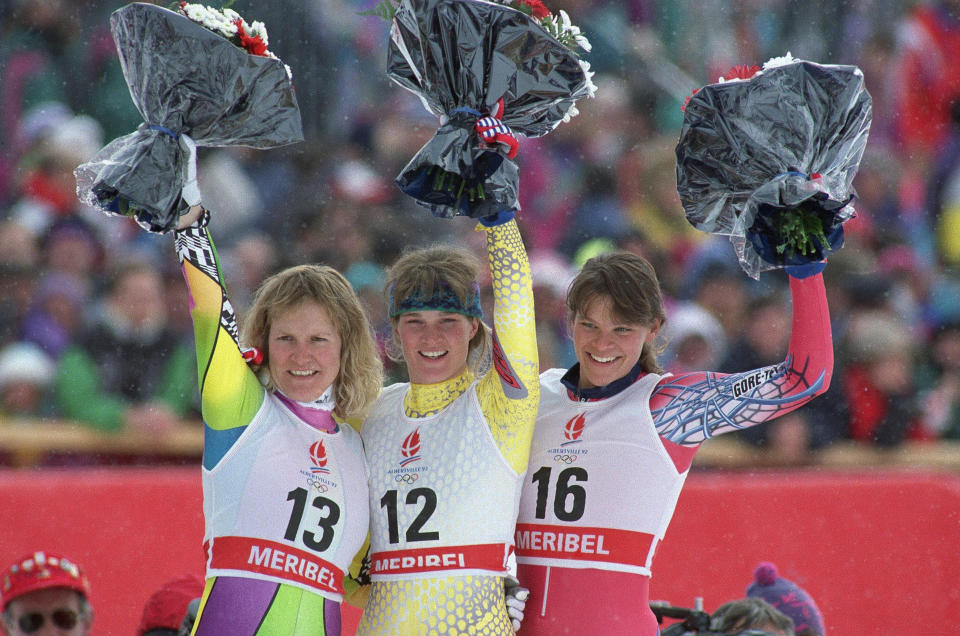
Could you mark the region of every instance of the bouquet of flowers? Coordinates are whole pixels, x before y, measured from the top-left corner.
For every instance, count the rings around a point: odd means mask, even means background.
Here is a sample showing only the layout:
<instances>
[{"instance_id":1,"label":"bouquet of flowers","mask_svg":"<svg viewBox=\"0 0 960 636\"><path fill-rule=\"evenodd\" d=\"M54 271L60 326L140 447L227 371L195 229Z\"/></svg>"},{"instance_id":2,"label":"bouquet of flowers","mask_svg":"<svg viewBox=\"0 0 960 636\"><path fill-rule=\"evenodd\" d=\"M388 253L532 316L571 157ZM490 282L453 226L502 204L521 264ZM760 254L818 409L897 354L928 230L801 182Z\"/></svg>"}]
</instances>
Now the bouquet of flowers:
<instances>
[{"instance_id":1,"label":"bouquet of flowers","mask_svg":"<svg viewBox=\"0 0 960 636\"><path fill-rule=\"evenodd\" d=\"M516 134L532 137L541 136L578 113L574 102L595 92L588 63L578 57L576 49L590 50L589 42L563 11L554 17L539 0L385 0L372 12L392 20L387 73L392 80L420 97L426 109L439 117L441 124L434 137L416 154L395 180L401 190L440 217L463 215L478 218L517 208L518 171L513 159L517 149Z\"/></svg>"},{"instance_id":2,"label":"bouquet of flowers","mask_svg":"<svg viewBox=\"0 0 960 636\"><path fill-rule=\"evenodd\" d=\"M108 213L132 217L145 229L159 233L171 230L189 203L181 195L184 185L191 185L190 158L196 154L193 145L208 146L242 145L257 148L270 148L303 141L300 114L288 68L268 50L267 31L261 22L248 23L231 9L218 10L180 1L176 11L144 3L132 3L112 13L110 22L122 69L134 102L145 121L135 132L111 141L90 161L75 169L79 199Z\"/></svg>"},{"instance_id":3,"label":"bouquet of flowers","mask_svg":"<svg viewBox=\"0 0 960 636\"><path fill-rule=\"evenodd\" d=\"M819 261L843 245L843 223L855 215L853 181L866 145L872 117L872 99L864 87L862 71L854 66L822 65L793 58L788 54L758 67L736 67L718 82L696 90L685 105L683 123L676 151L678 190L688 221L700 230L730 237L742 268L755 279L761 271Z\"/></svg>"}]
</instances>

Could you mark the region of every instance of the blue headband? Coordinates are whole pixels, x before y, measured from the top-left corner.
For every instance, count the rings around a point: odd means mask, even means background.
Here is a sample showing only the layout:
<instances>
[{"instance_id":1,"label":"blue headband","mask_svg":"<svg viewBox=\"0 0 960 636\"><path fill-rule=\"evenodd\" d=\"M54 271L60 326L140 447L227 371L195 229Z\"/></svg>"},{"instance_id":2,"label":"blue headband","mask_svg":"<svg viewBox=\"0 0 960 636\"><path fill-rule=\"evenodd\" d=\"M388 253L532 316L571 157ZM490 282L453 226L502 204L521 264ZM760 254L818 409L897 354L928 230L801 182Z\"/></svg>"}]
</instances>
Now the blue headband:
<instances>
[{"instance_id":1,"label":"blue headband","mask_svg":"<svg viewBox=\"0 0 960 636\"><path fill-rule=\"evenodd\" d=\"M441 311L462 314L471 317L482 319L482 311L480 299L480 292L478 283L474 281L472 294L469 295L465 303L445 284L428 297L424 297L421 293L416 292L408 296L397 305L394 296L394 287L390 286L389 295L390 316L393 318L406 313L424 311Z\"/></svg>"}]
</instances>

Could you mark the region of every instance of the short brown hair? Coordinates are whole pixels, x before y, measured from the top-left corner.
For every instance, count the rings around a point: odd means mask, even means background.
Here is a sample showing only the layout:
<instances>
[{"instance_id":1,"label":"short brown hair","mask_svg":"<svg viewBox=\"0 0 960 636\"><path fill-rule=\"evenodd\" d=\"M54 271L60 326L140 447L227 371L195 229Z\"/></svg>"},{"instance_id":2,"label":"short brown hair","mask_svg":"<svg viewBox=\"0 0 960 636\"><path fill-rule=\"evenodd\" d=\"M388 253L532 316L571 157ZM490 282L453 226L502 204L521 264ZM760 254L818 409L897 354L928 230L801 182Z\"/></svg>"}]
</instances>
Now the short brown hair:
<instances>
[{"instance_id":1,"label":"short brown hair","mask_svg":"<svg viewBox=\"0 0 960 636\"><path fill-rule=\"evenodd\" d=\"M448 290L457 297L462 305L470 306L477 291L477 283L480 267L478 259L464 250L445 246L434 246L405 251L387 271L385 292L389 315L393 315L406 298L416 295L427 298L444 289ZM468 365L473 373L478 374L491 340L488 327L480 320L480 327L469 343ZM387 353L395 361L403 361L401 348L395 334ZM394 316L391 323L396 327L399 317Z\"/></svg>"},{"instance_id":2,"label":"short brown hair","mask_svg":"<svg viewBox=\"0 0 960 636\"><path fill-rule=\"evenodd\" d=\"M574 321L578 315L583 315L594 300L602 297L610 299L612 312L618 319L628 323L650 326L657 324L661 327L667 322L661 289L654 269L648 261L630 252L615 251L598 255L588 260L569 286L566 301L570 321ZM655 357L665 348L665 342L656 340L652 343L644 345L640 358L641 367L645 372L663 373Z\"/></svg>"},{"instance_id":3,"label":"short brown hair","mask_svg":"<svg viewBox=\"0 0 960 636\"><path fill-rule=\"evenodd\" d=\"M313 301L323 307L332 321L341 340L340 370L334 382L335 413L342 418L363 414L376 398L383 384L383 367L369 322L352 287L342 274L328 266L307 264L288 268L267 278L259 287L243 324L241 339L245 345L258 348L264 355L262 363L254 367L255 372L268 368L269 352L269 332L273 317L306 301ZM275 388L271 377L267 388Z\"/></svg>"}]
</instances>

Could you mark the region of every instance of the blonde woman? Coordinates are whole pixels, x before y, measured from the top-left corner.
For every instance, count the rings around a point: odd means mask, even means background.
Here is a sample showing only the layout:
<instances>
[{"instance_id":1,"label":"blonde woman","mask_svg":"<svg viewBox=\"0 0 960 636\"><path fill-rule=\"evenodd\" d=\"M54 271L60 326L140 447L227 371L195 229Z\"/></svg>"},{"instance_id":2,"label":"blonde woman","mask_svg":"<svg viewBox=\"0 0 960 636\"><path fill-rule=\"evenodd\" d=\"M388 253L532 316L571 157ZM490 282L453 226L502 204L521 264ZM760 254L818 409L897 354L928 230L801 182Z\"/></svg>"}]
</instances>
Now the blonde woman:
<instances>
[{"instance_id":1,"label":"blonde woman","mask_svg":"<svg viewBox=\"0 0 960 636\"><path fill-rule=\"evenodd\" d=\"M368 529L367 478L360 436L346 421L367 411L382 385L382 366L368 323L353 289L341 274L326 266L304 265L287 269L264 280L246 317L241 339L207 226L210 214L197 206L181 219L175 243L191 296L204 424L203 481L207 573L200 609L192 634L200 636L247 635L340 634L340 603L351 590L350 568L363 546Z\"/></svg>"}]
</instances>

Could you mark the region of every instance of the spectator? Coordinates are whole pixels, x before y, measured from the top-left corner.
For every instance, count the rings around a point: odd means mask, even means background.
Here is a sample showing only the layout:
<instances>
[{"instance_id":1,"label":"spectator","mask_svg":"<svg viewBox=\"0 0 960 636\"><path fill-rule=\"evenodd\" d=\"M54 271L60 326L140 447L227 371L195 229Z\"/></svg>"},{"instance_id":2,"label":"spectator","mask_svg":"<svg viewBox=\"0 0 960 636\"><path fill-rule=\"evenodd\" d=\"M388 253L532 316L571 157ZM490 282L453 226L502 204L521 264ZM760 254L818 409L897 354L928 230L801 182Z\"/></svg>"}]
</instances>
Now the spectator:
<instances>
[{"instance_id":1,"label":"spectator","mask_svg":"<svg viewBox=\"0 0 960 636\"><path fill-rule=\"evenodd\" d=\"M84 293L91 293L103 277L104 249L99 239L90 225L74 216L70 216L55 222L42 236L41 241L43 264L46 271L63 273L75 277L84 287Z\"/></svg>"},{"instance_id":2,"label":"spectator","mask_svg":"<svg viewBox=\"0 0 960 636\"><path fill-rule=\"evenodd\" d=\"M746 596L767 602L790 619L796 636L826 636L822 615L815 602L805 590L788 579L779 576L776 566L769 562L761 562L754 570L754 582L747 587Z\"/></svg>"},{"instance_id":3,"label":"spectator","mask_svg":"<svg viewBox=\"0 0 960 636\"><path fill-rule=\"evenodd\" d=\"M132 264L122 269L115 275L107 296L94 323L88 326L61 358L56 383L57 402L62 414L98 429L113 431L127 427L150 431L162 431L170 428L185 415L194 398L196 390L196 368L190 347L175 337L168 328L161 274L144 265Z\"/></svg>"},{"instance_id":4,"label":"spectator","mask_svg":"<svg viewBox=\"0 0 960 636\"><path fill-rule=\"evenodd\" d=\"M7 188L13 176L15 164L24 148L24 141L21 137L23 120L31 108L45 102L57 101L65 103L68 98L68 74L65 66L66 54L76 34L69 12L65 10L65 0L24 0L18 3L11 20L0 34L0 86L4 86L4 98L0 113L0 202L8 197Z\"/></svg>"},{"instance_id":5,"label":"spectator","mask_svg":"<svg viewBox=\"0 0 960 636\"><path fill-rule=\"evenodd\" d=\"M721 368L720 363L727 349L725 334L719 321L709 312L694 302L686 302L673 308L671 315L665 326L665 336L668 342L667 348L664 353L664 368L671 373L682 373L706 369ZM737 371L745 371L756 367L748 367L743 369L731 369ZM789 331L784 337L789 340Z\"/></svg>"},{"instance_id":6,"label":"spectator","mask_svg":"<svg viewBox=\"0 0 960 636\"><path fill-rule=\"evenodd\" d=\"M0 343L12 342L18 338L23 320L27 313L36 284L37 275L35 269L15 263L0 263Z\"/></svg>"},{"instance_id":7,"label":"spectator","mask_svg":"<svg viewBox=\"0 0 960 636\"><path fill-rule=\"evenodd\" d=\"M748 283L745 275L733 267L718 262L706 265L699 278L693 300L713 315L720 323L727 341L732 342L739 338L746 320L745 312L748 300Z\"/></svg>"},{"instance_id":8,"label":"spectator","mask_svg":"<svg viewBox=\"0 0 960 636\"><path fill-rule=\"evenodd\" d=\"M87 116L67 114L52 116L45 129L36 133L38 137L28 149L20 162L19 198L11 210L11 216L40 236L55 222L78 214L81 207L76 194L76 181L72 171L77 165L90 159L103 144L101 127L97 121Z\"/></svg>"},{"instance_id":9,"label":"spectator","mask_svg":"<svg viewBox=\"0 0 960 636\"><path fill-rule=\"evenodd\" d=\"M914 363L915 342L899 322L882 312L872 312L861 316L851 325L848 337L849 361L844 370L842 383L845 400L850 411L848 435L851 439L883 447L891 447L899 444L916 430L920 413L912 374Z\"/></svg>"},{"instance_id":10,"label":"spectator","mask_svg":"<svg viewBox=\"0 0 960 636\"><path fill-rule=\"evenodd\" d=\"M150 596L145 605L141 619L137 629L136 636L175 636L179 634L180 628L188 613L188 605L195 599L201 597L204 587L204 581L200 577L190 574L186 574L171 579L166 582Z\"/></svg>"},{"instance_id":11,"label":"spectator","mask_svg":"<svg viewBox=\"0 0 960 636\"><path fill-rule=\"evenodd\" d=\"M32 306L24 320L21 330L21 337L26 341L36 343L48 354L54 358L59 358L61 354L71 343L82 323L82 319L88 299L86 285L72 275L63 273L50 273L41 280L36 291Z\"/></svg>"},{"instance_id":12,"label":"spectator","mask_svg":"<svg viewBox=\"0 0 960 636\"><path fill-rule=\"evenodd\" d=\"M933 438L960 440L960 320L954 319L945 322L936 329L929 346L919 362L915 374L923 411L923 427L925 432Z\"/></svg>"},{"instance_id":13,"label":"spectator","mask_svg":"<svg viewBox=\"0 0 960 636\"><path fill-rule=\"evenodd\" d=\"M565 299L566 289L573 277L573 271L567 260L557 251L543 249L531 251L529 258L532 276L540 369L573 364L575 357L566 325L567 321Z\"/></svg>"},{"instance_id":14,"label":"spectator","mask_svg":"<svg viewBox=\"0 0 960 636\"><path fill-rule=\"evenodd\" d=\"M94 618L93 609L88 600L90 589L89 583L81 567L59 554L37 551L20 559L6 569L0 576L0 597L3 609L2 619L6 632L11 636L43 633L64 636L86 636L90 634Z\"/></svg>"},{"instance_id":15,"label":"spectator","mask_svg":"<svg viewBox=\"0 0 960 636\"><path fill-rule=\"evenodd\" d=\"M55 362L37 345L24 342L16 342L8 345L0 351L0 415L15 417L35 417L52 414L47 394L52 383L56 368Z\"/></svg>"},{"instance_id":16,"label":"spectator","mask_svg":"<svg viewBox=\"0 0 960 636\"><path fill-rule=\"evenodd\" d=\"M720 606L711 617L710 627L711 631L723 634L761 634L765 636L795 636L791 619L765 601L759 598L748 598L728 602Z\"/></svg>"},{"instance_id":17,"label":"spectator","mask_svg":"<svg viewBox=\"0 0 960 636\"><path fill-rule=\"evenodd\" d=\"M900 25L899 44L893 71L894 93L899 99L894 110L900 114L896 123L899 141L904 145L905 155L922 167L926 165L944 139L951 125L951 109L960 94L960 71L950 62L960 56L960 3L956 0L934 0L915 6Z\"/></svg>"}]
</instances>

